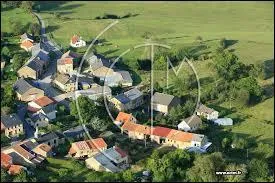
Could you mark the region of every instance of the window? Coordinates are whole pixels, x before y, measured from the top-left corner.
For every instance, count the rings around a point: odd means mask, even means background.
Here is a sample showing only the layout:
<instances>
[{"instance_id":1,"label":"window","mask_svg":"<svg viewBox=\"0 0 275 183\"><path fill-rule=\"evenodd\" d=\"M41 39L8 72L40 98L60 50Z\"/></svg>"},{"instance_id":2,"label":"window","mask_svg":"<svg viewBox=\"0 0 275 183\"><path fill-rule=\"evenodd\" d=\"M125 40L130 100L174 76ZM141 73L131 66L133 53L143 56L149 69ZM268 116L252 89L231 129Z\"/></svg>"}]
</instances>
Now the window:
<instances>
[{"instance_id":1,"label":"window","mask_svg":"<svg viewBox=\"0 0 275 183\"><path fill-rule=\"evenodd\" d=\"M56 139L54 139L54 144L56 144Z\"/></svg>"},{"instance_id":2,"label":"window","mask_svg":"<svg viewBox=\"0 0 275 183\"><path fill-rule=\"evenodd\" d=\"M50 142L48 142L49 147L50 146Z\"/></svg>"}]
</instances>

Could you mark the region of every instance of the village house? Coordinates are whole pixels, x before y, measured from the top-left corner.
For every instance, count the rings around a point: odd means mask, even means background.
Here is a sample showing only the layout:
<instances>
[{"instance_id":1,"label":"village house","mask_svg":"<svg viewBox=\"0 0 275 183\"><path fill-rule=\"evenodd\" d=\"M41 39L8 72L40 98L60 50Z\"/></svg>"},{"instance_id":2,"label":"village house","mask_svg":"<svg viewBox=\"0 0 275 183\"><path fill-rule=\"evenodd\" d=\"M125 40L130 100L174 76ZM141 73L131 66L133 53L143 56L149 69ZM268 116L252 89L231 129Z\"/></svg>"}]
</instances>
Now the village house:
<instances>
[{"instance_id":1,"label":"village house","mask_svg":"<svg viewBox=\"0 0 275 183\"><path fill-rule=\"evenodd\" d=\"M155 92L153 96L151 101L153 106L153 110L164 113L164 114L168 114L168 113L171 108L176 106L180 104L180 100L172 95L156 92Z\"/></svg>"},{"instance_id":2,"label":"village house","mask_svg":"<svg viewBox=\"0 0 275 183\"><path fill-rule=\"evenodd\" d=\"M45 127L49 125L50 121L46 116L40 113L36 114L37 113L28 113L28 118L27 116L26 120L31 126L35 128L38 127Z\"/></svg>"},{"instance_id":3,"label":"village house","mask_svg":"<svg viewBox=\"0 0 275 183\"><path fill-rule=\"evenodd\" d=\"M199 134L184 132L164 127L157 126L151 127L144 125L138 124L131 122L125 122L121 128L121 132L124 133L128 134L128 137L132 139L146 140L149 139L152 141L154 141L159 144L164 144L170 146L171 146L182 149L193 147L203 148L208 142L208 140L206 136Z\"/></svg>"},{"instance_id":4,"label":"village house","mask_svg":"<svg viewBox=\"0 0 275 183\"><path fill-rule=\"evenodd\" d=\"M176 130L163 127L156 126L155 128L154 126L153 134L151 135L151 139L159 144L164 144L176 147L177 148L184 149L190 147L197 146L195 147L200 147L204 146L207 142L207 138L204 135L191 133L179 131L180 130Z\"/></svg>"},{"instance_id":5,"label":"village house","mask_svg":"<svg viewBox=\"0 0 275 183\"><path fill-rule=\"evenodd\" d=\"M20 47L22 48L28 52L30 52L34 45L33 42L34 42L33 38L30 34L26 33L24 33L24 34L20 36L20 44L21 42Z\"/></svg>"},{"instance_id":6,"label":"village house","mask_svg":"<svg viewBox=\"0 0 275 183\"><path fill-rule=\"evenodd\" d=\"M95 139L83 141L80 141L72 143L71 146L71 147L68 153L71 157L78 158L90 157L94 155L99 152L104 150L107 149L107 145L104 140L103 138L99 138Z\"/></svg>"},{"instance_id":7,"label":"village house","mask_svg":"<svg viewBox=\"0 0 275 183\"><path fill-rule=\"evenodd\" d=\"M100 81L104 82L106 84L105 85L113 87L113 86L117 86L122 85L120 86L125 87L132 86L133 82L130 73L127 71L116 70L114 65L111 69L112 62L101 55L92 53L87 57L88 59L87 60L90 66L88 70L88 71L92 73L92 75L100 79Z\"/></svg>"},{"instance_id":8,"label":"village house","mask_svg":"<svg viewBox=\"0 0 275 183\"><path fill-rule=\"evenodd\" d=\"M52 148L57 147L61 144L64 144L65 142L65 138L63 134L59 132L51 132L44 134L40 135L38 131L38 128L36 128L36 131L34 135L35 136L35 140L40 144L46 144L50 146Z\"/></svg>"},{"instance_id":9,"label":"village house","mask_svg":"<svg viewBox=\"0 0 275 183\"><path fill-rule=\"evenodd\" d=\"M111 173L118 172L124 170L129 167L129 158L127 154L117 146L114 146L110 148L98 153L92 157L89 158L85 160L85 161L87 168L92 169L96 171L100 171L113 172Z\"/></svg>"},{"instance_id":10,"label":"village house","mask_svg":"<svg viewBox=\"0 0 275 183\"><path fill-rule=\"evenodd\" d=\"M207 119L208 120L213 120L218 119L219 113L219 112L202 104L201 103L196 111L196 114L199 116L201 116Z\"/></svg>"},{"instance_id":11,"label":"village house","mask_svg":"<svg viewBox=\"0 0 275 183\"><path fill-rule=\"evenodd\" d=\"M12 160L13 164L24 166L30 166L34 167L42 163L45 159L45 157L41 154L46 154L44 153L39 154L39 152L34 152L34 150L39 144L33 139L29 139L22 142L17 143L9 147L10 148L1 149L1 152L6 154L12 157Z\"/></svg>"},{"instance_id":12,"label":"village house","mask_svg":"<svg viewBox=\"0 0 275 183\"><path fill-rule=\"evenodd\" d=\"M187 132L188 131L192 131L190 132L197 130L202 124L202 120L197 115L193 115L183 120L182 121L182 122L178 124L178 128L179 130L183 130Z\"/></svg>"},{"instance_id":13,"label":"village house","mask_svg":"<svg viewBox=\"0 0 275 183\"><path fill-rule=\"evenodd\" d=\"M45 115L45 116L51 120L55 119L56 117L56 109L55 111L56 102L55 100L46 96L45 96L38 98L28 103L27 110L33 113L37 113L35 114L41 113Z\"/></svg>"},{"instance_id":14,"label":"village house","mask_svg":"<svg viewBox=\"0 0 275 183\"><path fill-rule=\"evenodd\" d=\"M12 175L16 175L20 173L22 171L27 170L26 167L19 165L14 165L12 159L13 158L9 155L1 152L1 168L2 168L6 170L7 170L8 174Z\"/></svg>"},{"instance_id":15,"label":"village house","mask_svg":"<svg viewBox=\"0 0 275 183\"><path fill-rule=\"evenodd\" d=\"M134 88L130 90L116 96L110 99L111 104L113 107L119 111L125 111L129 110L134 109L142 105L144 101L143 98L143 93L136 88Z\"/></svg>"},{"instance_id":16,"label":"village house","mask_svg":"<svg viewBox=\"0 0 275 183\"><path fill-rule=\"evenodd\" d=\"M73 35L72 39L71 37L70 46L72 47L79 48L77 47L82 47L86 46L86 42L83 40L82 39L82 38L77 35Z\"/></svg>"},{"instance_id":17,"label":"village house","mask_svg":"<svg viewBox=\"0 0 275 183\"><path fill-rule=\"evenodd\" d=\"M136 118L131 114L125 113L123 112L119 112L119 113L114 122L116 125L120 126L127 122L137 123L135 122L137 121Z\"/></svg>"},{"instance_id":18,"label":"village house","mask_svg":"<svg viewBox=\"0 0 275 183\"><path fill-rule=\"evenodd\" d=\"M39 79L46 70L46 62L39 59L40 58L36 58L28 62L17 71L18 76L20 77L27 78L31 78L36 80Z\"/></svg>"},{"instance_id":19,"label":"village house","mask_svg":"<svg viewBox=\"0 0 275 183\"><path fill-rule=\"evenodd\" d=\"M121 128L121 133L125 133L129 135L127 136L132 139L146 140L150 139L150 135L151 135L154 129L154 128L149 127L149 126L138 124L131 122L125 122Z\"/></svg>"},{"instance_id":20,"label":"village house","mask_svg":"<svg viewBox=\"0 0 275 183\"><path fill-rule=\"evenodd\" d=\"M52 82L54 86L63 91L64 92L68 92L75 91L76 89L75 84L75 80L73 78L66 74L57 74L55 78L54 78Z\"/></svg>"},{"instance_id":21,"label":"village house","mask_svg":"<svg viewBox=\"0 0 275 183\"><path fill-rule=\"evenodd\" d=\"M78 76L74 74L74 75L71 76L73 81L77 82L75 81L77 81L78 87L79 89L84 90L89 89L89 88L97 86L97 85L94 81L93 77L87 74L78 74Z\"/></svg>"},{"instance_id":22,"label":"village house","mask_svg":"<svg viewBox=\"0 0 275 183\"><path fill-rule=\"evenodd\" d=\"M72 140L84 138L86 134L84 127L81 125L74 127L67 130L63 132L64 136L69 139L74 139Z\"/></svg>"},{"instance_id":23,"label":"village house","mask_svg":"<svg viewBox=\"0 0 275 183\"><path fill-rule=\"evenodd\" d=\"M43 96L44 96L44 91L35 87L31 84L31 81L26 79L21 78L17 80L14 85L14 89L16 93L18 100L25 102L28 102L34 100Z\"/></svg>"},{"instance_id":24,"label":"village house","mask_svg":"<svg viewBox=\"0 0 275 183\"><path fill-rule=\"evenodd\" d=\"M85 96L89 97L92 100L96 100L100 98L105 96L108 99L112 97L112 92L110 87L106 86L101 86L97 84L92 84L91 88L83 90L78 90L75 92L75 96L78 97L82 95Z\"/></svg>"},{"instance_id":25,"label":"village house","mask_svg":"<svg viewBox=\"0 0 275 183\"><path fill-rule=\"evenodd\" d=\"M133 85L133 81L129 72L127 71L115 71L120 75L121 79L119 81L119 85L120 83L122 87L129 87Z\"/></svg>"},{"instance_id":26,"label":"village house","mask_svg":"<svg viewBox=\"0 0 275 183\"><path fill-rule=\"evenodd\" d=\"M73 58L61 58L57 60L57 72L64 74L68 74L72 72L73 72L74 67L73 66Z\"/></svg>"},{"instance_id":27,"label":"village house","mask_svg":"<svg viewBox=\"0 0 275 183\"><path fill-rule=\"evenodd\" d=\"M24 134L23 123L17 114L13 113L15 114L5 115L1 115L1 132L3 131L5 134L5 136L10 137L19 136L20 134Z\"/></svg>"}]
</instances>

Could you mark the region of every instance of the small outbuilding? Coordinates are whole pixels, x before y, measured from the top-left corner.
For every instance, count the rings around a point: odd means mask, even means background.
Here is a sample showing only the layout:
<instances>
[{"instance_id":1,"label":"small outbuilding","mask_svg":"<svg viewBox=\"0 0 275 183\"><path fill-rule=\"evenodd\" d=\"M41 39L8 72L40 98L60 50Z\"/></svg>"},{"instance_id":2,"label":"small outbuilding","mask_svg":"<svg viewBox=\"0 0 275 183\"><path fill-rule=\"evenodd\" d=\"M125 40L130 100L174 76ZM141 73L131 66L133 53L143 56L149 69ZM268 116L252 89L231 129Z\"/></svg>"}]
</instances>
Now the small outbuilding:
<instances>
[{"instance_id":1,"label":"small outbuilding","mask_svg":"<svg viewBox=\"0 0 275 183\"><path fill-rule=\"evenodd\" d=\"M233 120L230 118L219 118L213 121L215 124L216 124L224 126L229 126L233 125Z\"/></svg>"}]
</instances>

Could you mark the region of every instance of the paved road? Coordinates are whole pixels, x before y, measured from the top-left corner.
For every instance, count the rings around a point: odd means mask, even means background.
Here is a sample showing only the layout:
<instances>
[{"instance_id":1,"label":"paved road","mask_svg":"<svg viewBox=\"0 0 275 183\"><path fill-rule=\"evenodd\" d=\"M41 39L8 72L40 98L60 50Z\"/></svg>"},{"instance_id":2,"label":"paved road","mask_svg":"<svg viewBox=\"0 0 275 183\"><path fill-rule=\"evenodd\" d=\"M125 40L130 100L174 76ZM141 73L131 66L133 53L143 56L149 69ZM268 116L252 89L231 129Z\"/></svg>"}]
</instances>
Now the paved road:
<instances>
[{"instance_id":1,"label":"paved road","mask_svg":"<svg viewBox=\"0 0 275 183\"><path fill-rule=\"evenodd\" d=\"M38 19L40 23L41 27L41 40L44 44L46 48L46 51L53 51L56 55L56 59L50 61L49 67L47 69L46 73L43 74L42 79L41 79L37 81L39 84L40 88L44 90L46 95L54 98L57 96L63 94L60 92L51 85L51 78L56 72L56 67L57 59L59 59L62 55L63 54L59 49L59 48L56 43L55 43L51 40L48 39L46 32L46 26L44 21L42 17L38 14L33 12L33 13ZM65 100L59 100L60 103L66 106L67 109L69 109L69 101Z\"/></svg>"},{"instance_id":2,"label":"paved road","mask_svg":"<svg viewBox=\"0 0 275 183\"><path fill-rule=\"evenodd\" d=\"M25 119L25 115L27 111L27 109L25 108L27 108L25 104L18 104L17 107L17 113L19 117L23 122L23 127L25 131L25 134L26 138L30 138L34 136L35 129L28 123L27 123Z\"/></svg>"}]
</instances>

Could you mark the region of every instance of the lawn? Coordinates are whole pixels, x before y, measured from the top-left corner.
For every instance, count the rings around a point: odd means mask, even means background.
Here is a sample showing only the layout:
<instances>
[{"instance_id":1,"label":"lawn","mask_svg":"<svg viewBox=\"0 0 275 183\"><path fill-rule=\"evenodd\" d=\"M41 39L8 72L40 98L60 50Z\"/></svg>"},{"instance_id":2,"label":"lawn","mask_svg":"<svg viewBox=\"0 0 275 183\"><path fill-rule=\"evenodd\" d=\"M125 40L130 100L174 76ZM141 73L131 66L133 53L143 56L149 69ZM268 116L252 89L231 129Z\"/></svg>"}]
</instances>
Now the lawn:
<instances>
[{"instance_id":1,"label":"lawn","mask_svg":"<svg viewBox=\"0 0 275 183\"><path fill-rule=\"evenodd\" d=\"M20 8L16 8L14 9L7 10L5 11L1 11L1 32L3 32L12 33L11 26L11 22L19 22L25 27L29 26L27 25L33 22L38 22L37 18L26 12L22 9ZM18 43L18 40L17 41Z\"/></svg>"}]
</instances>

